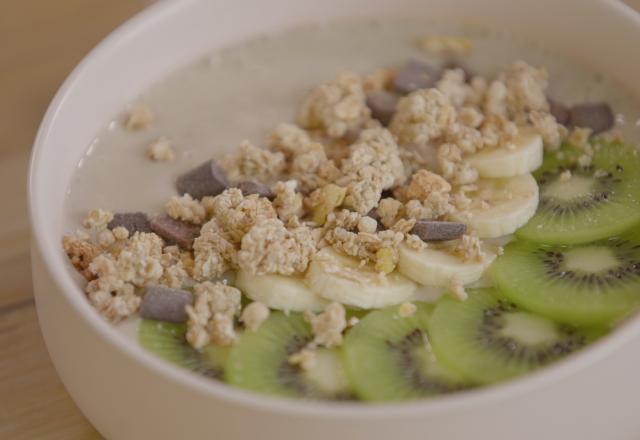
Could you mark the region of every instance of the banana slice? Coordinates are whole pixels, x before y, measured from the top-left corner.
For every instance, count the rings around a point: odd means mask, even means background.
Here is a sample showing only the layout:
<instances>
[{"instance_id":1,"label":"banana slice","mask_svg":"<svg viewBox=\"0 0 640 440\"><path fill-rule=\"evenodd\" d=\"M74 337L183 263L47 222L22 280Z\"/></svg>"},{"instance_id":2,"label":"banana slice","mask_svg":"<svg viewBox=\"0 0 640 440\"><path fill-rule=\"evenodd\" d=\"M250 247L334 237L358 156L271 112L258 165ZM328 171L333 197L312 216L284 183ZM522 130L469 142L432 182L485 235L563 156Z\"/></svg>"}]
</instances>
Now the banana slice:
<instances>
[{"instance_id":1,"label":"banana slice","mask_svg":"<svg viewBox=\"0 0 640 440\"><path fill-rule=\"evenodd\" d=\"M454 255L444 250L429 248L417 251L406 246L401 246L399 254L398 271L412 280L423 286L435 286L448 288L454 279L464 285L472 283L480 279L488 267L496 257L496 253L483 244L484 258L480 261L475 260L466 262Z\"/></svg>"},{"instance_id":2,"label":"banana slice","mask_svg":"<svg viewBox=\"0 0 640 440\"><path fill-rule=\"evenodd\" d=\"M513 143L493 149L483 150L467 157L468 162L478 171L480 177L498 178L499 177L510 177L532 172L542 164L543 158L543 141L541 136L530 127L521 127L519 134Z\"/></svg>"},{"instance_id":3,"label":"banana slice","mask_svg":"<svg viewBox=\"0 0 640 440\"><path fill-rule=\"evenodd\" d=\"M307 274L307 282L311 290L327 300L365 309L379 308L402 303L411 299L417 286L413 282L396 272L385 275L376 272L371 265L361 266L358 260L338 253L329 248L325 248L316 255L310 265Z\"/></svg>"},{"instance_id":4,"label":"banana slice","mask_svg":"<svg viewBox=\"0 0 640 440\"><path fill-rule=\"evenodd\" d=\"M466 194L472 200L470 208L465 212L457 212L451 215L455 220L466 223L471 229L476 231L480 238L494 238L514 233L517 229L523 225L534 215L538 205L539 196L537 183L530 173L509 178L489 179L480 179L476 184L478 189Z\"/></svg>"},{"instance_id":5,"label":"banana slice","mask_svg":"<svg viewBox=\"0 0 640 440\"><path fill-rule=\"evenodd\" d=\"M308 310L317 311L323 311L328 302L321 298L308 288L304 281L304 278L295 276L286 276L275 274L257 275L253 275L243 270L237 272L236 284L250 299L261 302L273 309L289 311L304 311Z\"/></svg>"}]
</instances>

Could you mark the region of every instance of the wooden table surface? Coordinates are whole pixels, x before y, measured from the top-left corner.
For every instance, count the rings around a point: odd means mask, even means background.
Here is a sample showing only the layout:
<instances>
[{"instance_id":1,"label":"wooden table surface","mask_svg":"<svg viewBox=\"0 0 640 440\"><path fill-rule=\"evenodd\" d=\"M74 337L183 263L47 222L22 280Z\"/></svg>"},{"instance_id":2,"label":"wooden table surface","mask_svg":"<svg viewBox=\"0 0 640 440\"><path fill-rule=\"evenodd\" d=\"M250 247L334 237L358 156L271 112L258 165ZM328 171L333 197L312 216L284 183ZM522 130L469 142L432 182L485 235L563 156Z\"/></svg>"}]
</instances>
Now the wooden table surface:
<instances>
[{"instance_id":1,"label":"wooden table surface","mask_svg":"<svg viewBox=\"0 0 640 440\"><path fill-rule=\"evenodd\" d=\"M26 170L30 148L42 115L58 87L77 62L103 37L118 25L148 4L147 0L0 0L0 199L8 203L0 211L0 361L0 439L97 439L101 438L72 402L58 378L48 356L39 330L31 287L29 259L29 238L25 194ZM636 7L640 7L640 0L629 0Z\"/></svg>"},{"instance_id":2,"label":"wooden table surface","mask_svg":"<svg viewBox=\"0 0 640 440\"><path fill-rule=\"evenodd\" d=\"M47 106L58 87L71 70L94 45L118 25L150 2L141 0L0 0L0 199L6 203L0 211L0 360L0 439L20 440L25 439L97 439L101 438L70 399L52 366L41 337L32 295L29 259L29 238L25 196L26 170L30 150L38 125Z\"/></svg>"}]
</instances>

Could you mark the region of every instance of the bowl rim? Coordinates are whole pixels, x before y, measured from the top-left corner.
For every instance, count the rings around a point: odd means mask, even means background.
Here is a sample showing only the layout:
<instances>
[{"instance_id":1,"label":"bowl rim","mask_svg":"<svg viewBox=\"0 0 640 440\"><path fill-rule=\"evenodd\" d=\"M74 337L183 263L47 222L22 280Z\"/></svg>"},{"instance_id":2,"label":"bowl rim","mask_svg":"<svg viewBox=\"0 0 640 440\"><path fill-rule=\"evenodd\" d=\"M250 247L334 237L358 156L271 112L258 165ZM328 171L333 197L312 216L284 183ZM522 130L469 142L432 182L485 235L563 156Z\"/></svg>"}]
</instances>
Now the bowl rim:
<instances>
[{"instance_id":1,"label":"bowl rim","mask_svg":"<svg viewBox=\"0 0 640 440\"><path fill-rule=\"evenodd\" d=\"M578 354L541 370L507 382L435 398L391 403L381 403L302 401L259 394L233 387L224 383L201 377L183 368L173 365L146 351L133 340L122 336L92 308L74 281L61 253L59 237L48 237L39 226L46 218L34 195L38 191L37 170L42 167L41 152L51 147L48 143L49 133L55 125L58 112L64 106L70 91L91 63L96 59L108 57L110 52L117 50L146 23L161 19L197 0L187 0L180 2L169 0L160 0L137 14L115 29L87 54L63 82L49 105L38 130L32 150L28 173L28 207L31 232L32 248L41 254L43 266L58 289L81 319L112 347L123 353L130 359L159 374L165 380L169 380L194 392L265 412L319 418L351 418L364 419L372 417L405 418L420 414L434 414L467 409L476 406L506 400L549 385L581 370L603 359L635 337L640 333L640 315L630 319L613 332ZM612 14L617 14L619 19L632 20L640 29L640 16L629 6L617 0L590 0L609 9Z\"/></svg>"}]
</instances>

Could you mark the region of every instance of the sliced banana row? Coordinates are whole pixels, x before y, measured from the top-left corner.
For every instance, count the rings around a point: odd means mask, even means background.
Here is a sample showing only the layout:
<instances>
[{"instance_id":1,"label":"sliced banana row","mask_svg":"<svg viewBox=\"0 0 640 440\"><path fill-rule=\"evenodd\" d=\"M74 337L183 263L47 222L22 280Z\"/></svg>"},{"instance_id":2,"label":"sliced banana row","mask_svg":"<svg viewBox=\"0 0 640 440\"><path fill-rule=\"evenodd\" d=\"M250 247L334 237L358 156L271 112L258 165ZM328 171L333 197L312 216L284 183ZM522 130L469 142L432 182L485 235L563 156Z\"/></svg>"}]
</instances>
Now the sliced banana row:
<instances>
[{"instance_id":1,"label":"sliced banana row","mask_svg":"<svg viewBox=\"0 0 640 440\"><path fill-rule=\"evenodd\" d=\"M448 288L454 279L465 286L480 279L489 265L496 259L496 254L485 246L483 248L483 258L479 260L464 261L460 258L444 250L428 248L417 251L403 245L400 250L399 256L398 271L412 280L422 285L435 286Z\"/></svg>"},{"instance_id":2,"label":"sliced banana row","mask_svg":"<svg viewBox=\"0 0 640 440\"><path fill-rule=\"evenodd\" d=\"M291 311L304 311L309 310L316 311L320 311L324 309L328 302L309 289L302 277L294 276L287 276L275 274L257 275L253 275L243 270L239 270L237 277L236 284L251 300L261 302L271 308L280 310Z\"/></svg>"},{"instance_id":3,"label":"sliced banana row","mask_svg":"<svg viewBox=\"0 0 640 440\"><path fill-rule=\"evenodd\" d=\"M538 205L539 197L537 182L530 173L508 178L480 179L476 184L478 189L468 194L472 201L470 208L464 212L457 212L452 215L454 220L465 223L482 238L495 238L514 233L520 227L526 223L534 215Z\"/></svg>"},{"instance_id":4,"label":"sliced banana row","mask_svg":"<svg viewBox=\"0 0 640 440\"><path fill-rule=\"evenodd\" d=\"M486 149L467 157L468 163L478 171L480 177L487 178L497 178L512 177L529 173L537 169L543 163L543 141L541 136L530 127L521 127L518 135L514 141L506 145L493 149Z\"/></svg>"},{"instance_id":5,"label":"sliced banana row","mask_svg":"<svg viewBox=\"0 0 640 440\"><path fill-rule=\"evenodd\" d=\"M307 281L310 289L327 300L339 302L343 304L364 309L385 307L411 300L417 287L415 283L397 272L384 275L378 272L370 265L361 266L359 260L342 255L329 248L324 248L318 253L310 264L307 274Z\"/></svg>"}]
</instances>

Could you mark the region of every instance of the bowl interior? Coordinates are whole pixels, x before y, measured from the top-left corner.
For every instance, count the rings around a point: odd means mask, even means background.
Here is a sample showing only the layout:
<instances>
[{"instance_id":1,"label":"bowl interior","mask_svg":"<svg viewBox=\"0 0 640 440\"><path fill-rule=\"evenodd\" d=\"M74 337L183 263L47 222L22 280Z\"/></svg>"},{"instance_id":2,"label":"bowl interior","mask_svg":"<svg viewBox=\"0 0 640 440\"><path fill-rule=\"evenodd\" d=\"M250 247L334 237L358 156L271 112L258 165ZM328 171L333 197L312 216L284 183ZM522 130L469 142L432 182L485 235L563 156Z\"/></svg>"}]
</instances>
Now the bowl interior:
<instances>
[{"instance_id":1,"label":"bowl interior","mask_svg":"<svg viewBox=\"0 0 640 440\"><path fill-rule=\"evenodd\" d=\"M75 70L62 87L47 112L34 146L29 179L30 211L34 241L65 297L86 320L87 325L94 326L111 342L154 368L162 369L173 379L196 384L190 374L170 368L112 330L88 304L73 277L60 244L60 239L65 230L63 207L70 179L78 162L101 127L148 85L206 53L258 34L279 30L306 22L353 18L424 16L432 20L445 20L493 29L501 29L571 57L615 80L637 96L640 90L635 73L640 71L640 58L634 56L640 33L640 21L631 10L615 0L539 0L535 2L511 2L499 0L484 0L480 9L474 0L452 2L448 0L369 0L363 9L361 0L326 0L322 2L294 0L272 0L267 8L260 0L239 0L231 4L222 0L186 0L178 3L166 0L155 5L124 25L99 45ZM598 344L581 356L516 382L472 393L480 399L520 392L583 367L635 335L640 329L640 320L635 319L610 337L605 344ZM464 400L470 404L475 400L471 395L450 397L410 405L422 409L441 406ZM242 392L207 383L210 392L241 396ZM277 401L282 408L297 409L321 405L312 403L303 404ZM353 411L374 411L353 405ZM261 397L252 397L256 401L271 399ZM592 23L598 23L597 33Z\"/></svg>"}]
</instances>

